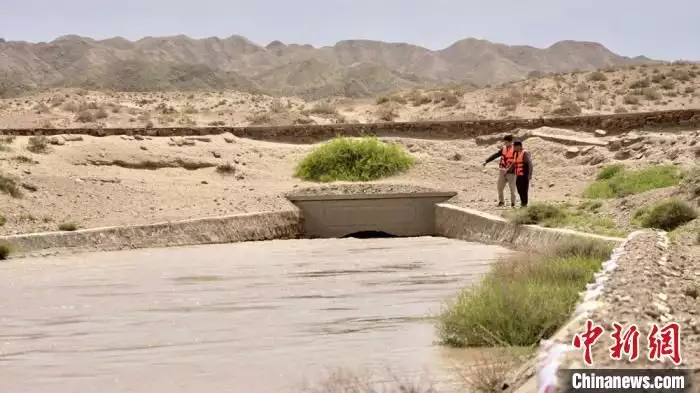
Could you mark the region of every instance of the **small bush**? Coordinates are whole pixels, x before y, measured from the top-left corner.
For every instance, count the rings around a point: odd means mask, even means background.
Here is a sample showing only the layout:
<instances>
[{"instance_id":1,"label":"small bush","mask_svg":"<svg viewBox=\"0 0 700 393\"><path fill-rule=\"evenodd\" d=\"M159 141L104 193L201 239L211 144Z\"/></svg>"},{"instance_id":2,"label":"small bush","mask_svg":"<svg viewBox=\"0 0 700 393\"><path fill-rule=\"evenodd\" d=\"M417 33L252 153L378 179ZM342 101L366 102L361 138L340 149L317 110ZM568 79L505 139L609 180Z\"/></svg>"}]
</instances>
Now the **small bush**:
<instances>
[{"instance_id":1,"label":"small bush","mask_svg":"<svg viewBox=\"0 0 700 393\"><path fill-rule=\"evenodd\" d=\"M443 344L460 347L471 346L489 346L498 345L529 346L537 344L541 339L550 337L570 316L579 298L579 293L592 279L595 272L599 270L602 262L608 258L611 248L592 241L586 241L579 245L572 242L558 249L551 249L540 255L519 255L498 263L479 285L463 290L440 316L437 322L438 334Z\"/></svg>"},{"instance_id":2,"label":"small bush","mask_svg":"<svg viewBox=\"0 0 700 393\"><path fill-rule=\"evenodd\" d=\"M313 114L326 115L337 115L338 112L335 106L331 103L326 101L322 101L315 104L309 111L309 112Z\"/></svg>"},{"instance_id":3,"label":"small bush","mask_svg":"<svg viewBox=\"0 0 700 393\"><path fill-rule=\"evenodd\" d=\"M394 175L407 170L414 164L414 159L399 146L382 142L375 138L350 139L346 138L337 138L316 148L299 163L294 175L305 180L328 182L337 180L348 181L369 181Z\"/></svg>"},{"instance_id":4,"label":"small bush","mask_svg":"<svg viewBox=\"0 0 700 393\"><path fill-rule=\"evenodd\" d=\"M614 177L625 170L624 165L618 164L608 165L603 167L597 176L597 180L608 180Z\"/></svg>"},{"instance_id":5,"label":"small bush","mask_svg":"<svg viewBox=\"0 0 700 393\"><path fill-rule=\"evenodd\" d=\"M63 223L58 226L58 229L61 231L74 231L78 229L79 227L77 223L71 222L66 222L68 223Z\"/></svg>"},{"instance_id":6,"label":"small bush","mask_svg":"<svg viewBox=\"0 0 700 393\"><path fill-rule=\"evenodd\" d=\"M221 174L233 174L237 171L236 170L235 166L230 163L223 163L225 164L221 164L216 167L216 171Z\"/></svg>"},{"instance_id":7,"label":"small bush","mask_svg":"<svg viewBox=\"0 0 700 393\"><path fill-rule=\"evenodd\" d=\"M512 220L514 223L522 225L536 224L540 224L544 226L558 226L557 224L562 222L566 216L566 212L561 208L554 205L542 203L534 204L518 211Z\"/></svg>"},{"instance_id":8,"label":"small bush","mask_svg":"<svg viewBox=\"0 0 700 393\"><path fill-rule=\"evenodd\" d=\"M630 94L627 94L623 99L623 103L629 105L638 105L640 102L640 100L638 96Z\"/></svg>"},{"instance_id":9,"label":"small bush","mask_svg":"<svg viewBox=\"0 0 700 393\"><path fill-rule=\"evenodd\" d=\"M49 144L48 139L44 136L33 136L35 137L30 137L28 141L27 150L33 153L39 154L48 152L49 148Z\"/></svg>"},{"instance_id":10,"label":"small bush","mask_svg":"<svg viewBox=\"0 0 700 393\"><path fill-rule=\"evenodd\" d=\"M13 250L10 244L4 241L0 240L0 260L6 260L12 252Z\"/></svg>"},{"instance_id":11,"label":"small bush","mask_svg":"<svg viewBox=\"0 0 700 393\"><path fill-rule=\"evenodd\" d=\"M641 89L645 88L650 87L651 83L649 79L648 78L644 78L631 83L629 87L633 89Z\"/></svg>"},{"instance_id":12,"label":"small bush","mask_svg":"<svg viewBox=\"0 0 700 393\"><path fill-rule=\"evenodd\" d=\"M661 93L659 93L656 89L649 87L651 88L645 88L642 90L642 94L646 100L653 101L657 101L661 99L662 97Z\"/></svg>"},{"instance_id":13,"label":"small bush","mask_svg":"<svg viewBox=\"0 0 700 393\"><path fill-rule=\"evenodd\" d=\"M693 220L698 217L698 213L691 205L684 201L677 199L668 199L653 206L639 215L641 219L641 226L648 228L653 228L670 231L684 224Z\"/></svg>"},{"instance_id":14,"label":"small bush","mask_svg":"<svg viewBox=\"0 0 700 393\"><path fill-rule=\"evenodd\" d=\"M584 191L584 197L589 198L612 198L621 197L644 192L656 189L678 185L681 179L681 174L677 167L672 166L660 165L634 171L618 170L612 177L602 180L597 180Z\"/></svg>"},{"instance_id":15,"label":"small bush","mask_svg":"<svg viewBox=\"0 0 700 393\"><path fill-rule=\"evenodd\" d=\"M96 118L95 114L90 110L83 110L76 114L75 119L75 121L83 123L88 123L93 122L97 119Z\"/></svg>"},{"instance_id":16,"label":"small bush","mask_svg":"<svg viewBox=\"0 0 700 393\"><path fill-rule=\"evenodd\" d=\"M17 198L21 197L22 193L19 186L14 178L0 173L0 192L10 195L12 197Z\"/></svg>"},{"instance_id":17,"label":"small bush","mask_svg":"<svg viewBox=\"0 0 700 393\"><path fill-rule=\"evenodd\" d=\"M568 100L563 100L558 107L551 111L551 114L557 116L574 116L581 115L582 111L581 107L577 105L574 101Z\"/></svg>"},{"instance_id":18,"label":"small bush","mask_svg":"<svg viewBox=\"0 0 700 393\"><path fill-rule=\"evenodd\" d=\"M390 122L394 120L398 115L394 107L390 106L379 106L375 112L375 116L378 121Z\"/></svg>"},{"instance_id":19,"label":"small bush","mask_svg":"<svg viewBox=\"0 0 700 393\"><path fill-rule=\"evenodd\" d=\"M383 104L391 102L395 102L399 104L406 104L407 100L403 97L398 95L389 95L387 96L381 96L376 99L376 104L380 105Z\"/></svg>"},{"instance_id":20,"label":"small bush","mask_svg":"<svg viewBox=\"0 0 700 393\"><path fill-rule=\"evenodd\" d=\"M594 71L587 76L587 79L590 81L597 81L595 82L602 81L606 81L607 79L606 75L603 73L599 71Z\"/></svg>"},{"instance_id":21,"label":"small bush","mask_svg":"<svg viewBox=\"0 0 700 393\"><path fill-rule=\"evenodd\" d=\"M6 218L4 216L0 215L0 227L4 226L6 222Z\"/></svg>"}]
</instances>

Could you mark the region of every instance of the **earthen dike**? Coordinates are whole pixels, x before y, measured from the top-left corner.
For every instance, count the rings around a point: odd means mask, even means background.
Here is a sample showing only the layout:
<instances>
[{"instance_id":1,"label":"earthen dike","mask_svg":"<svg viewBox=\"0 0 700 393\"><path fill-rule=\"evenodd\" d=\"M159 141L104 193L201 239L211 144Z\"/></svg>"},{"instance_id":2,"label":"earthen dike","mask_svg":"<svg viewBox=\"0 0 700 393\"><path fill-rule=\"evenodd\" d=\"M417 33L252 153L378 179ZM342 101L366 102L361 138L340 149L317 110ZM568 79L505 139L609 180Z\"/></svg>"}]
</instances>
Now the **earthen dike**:
<instances>
[{"instance_id":1,"label":"earthen dike","mask_svg":"<svg viewBox=\"0 0 700 393\"><path fill-rule=\"evenodd\" d=\"M513 131L519 129L534 129L542 127L563 128L593 133L597 129L605 130L608 135L618 135L634 130L670 131L684 129L700 128L700 109L677 110L604 115L503 120L402 122L357 124L309 125L226 127L179 127L157 128L60 128L8 129L0 130L0 135L33 136L49 136L65 134L76 134L98 136L131 135L172 137L178 136L214 135L228 133L238 137L261 140L291 143L311 143L325 140L338 136L358 137L363 136L421 138L424 139L464 139Z\"/></svg>"}]
</instances>

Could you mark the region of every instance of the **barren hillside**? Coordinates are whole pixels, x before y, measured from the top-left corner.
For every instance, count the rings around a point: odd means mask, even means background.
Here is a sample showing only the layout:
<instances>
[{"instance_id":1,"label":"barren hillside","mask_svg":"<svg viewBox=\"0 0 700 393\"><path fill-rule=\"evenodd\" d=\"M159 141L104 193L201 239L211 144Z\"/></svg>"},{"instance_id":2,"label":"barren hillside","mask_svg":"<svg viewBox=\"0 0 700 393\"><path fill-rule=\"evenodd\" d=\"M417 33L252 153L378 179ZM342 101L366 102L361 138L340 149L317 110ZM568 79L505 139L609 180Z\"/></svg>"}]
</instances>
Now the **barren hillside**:
<instances>
[{"instance_id":1,"label":"barren hillside","mask_svg":"<svg viewBox=\"0 0 700 393\"><path fill-rule=\"evenodd\" d=\"M136 127L199 126L227 126L344 123L395 121L493 119L602 114L692 108L700 107L700 65L691 63L629 66L532 78L491 88L475 89L471 86L453 85L427 89L404 89L370 98L341 98L306 101L300 98L248 93L232 90L220 92L163 92L145 93L89 91L82 89L58 89L31 96L0 100L0 128ZM316 73L316 78L324 78L324 73Z\"/></svg>"},{"instance_id":2,"label":"barren hillside","mask_svg":"<svg viewBox=\"0 0 700 393\"><path fill-rule=\"evenodd\" d=\"M600 44L588 42L562 41L543 49L526 46L511 46L470 38L459 41L444 49L435 51L409 44L361 40L341 41L332 46L317 48L307 45L286 45L278 40L262 47L242 37L194 39L181 35L170 37L148 37L132 42L119 37L103 40L74 36L63 36L48 43L0 42L0 97L13 95L37 88L72 87L126 91L199 90L237 90L282 95L292 95L313 99L336 95L351 97L365 97L395 89L459 82L482 86L520 79L528 75L625 65L649 61L643 58L633 59L615 54Z\"/></svg>"}]
</instances>

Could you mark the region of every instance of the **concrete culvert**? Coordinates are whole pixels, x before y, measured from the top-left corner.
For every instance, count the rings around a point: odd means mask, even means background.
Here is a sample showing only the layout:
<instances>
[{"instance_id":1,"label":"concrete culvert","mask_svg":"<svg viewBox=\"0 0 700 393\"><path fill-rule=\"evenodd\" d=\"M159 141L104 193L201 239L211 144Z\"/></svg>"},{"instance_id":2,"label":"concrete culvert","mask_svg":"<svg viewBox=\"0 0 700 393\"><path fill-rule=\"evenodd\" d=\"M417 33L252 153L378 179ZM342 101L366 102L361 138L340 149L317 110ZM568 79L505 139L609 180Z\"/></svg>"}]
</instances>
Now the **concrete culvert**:
<instances>
[{"instance_id":1,"label":"concrete culvert","mask_svg":"<svg viewBox=\"0 0 700 393\"><path fill-rule=\"evenodd\" d=\"M360 231L349 234L342 237L343 238L371 239L372 238L394 238L398 237L398 236L382 231L367 230L369 231Z\"/></svg>"}]
</instances>

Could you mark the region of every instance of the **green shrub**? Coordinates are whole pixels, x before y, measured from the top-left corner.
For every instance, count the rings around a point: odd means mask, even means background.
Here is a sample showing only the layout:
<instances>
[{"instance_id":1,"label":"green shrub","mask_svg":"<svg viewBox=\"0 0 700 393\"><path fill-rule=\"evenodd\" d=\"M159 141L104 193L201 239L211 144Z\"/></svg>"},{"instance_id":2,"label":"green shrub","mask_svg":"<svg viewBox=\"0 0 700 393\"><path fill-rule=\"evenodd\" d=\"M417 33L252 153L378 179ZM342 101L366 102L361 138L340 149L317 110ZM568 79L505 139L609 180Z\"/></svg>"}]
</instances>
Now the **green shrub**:
<instances>
[{"instance_id":1,"label":"green shrub","mask_svg":"<svg viewBox=\"0 0 700 393\"><path fill-rule=\"evenodd\" d=\"M642 226L648 228L652 228L670 231L684 224L693 220L698 217L698 213L691 205L684 201L678 199L672 198L660 202L646 210L640 210L638 215L636 211L635 213L639 218Z\"/></svg>"},{"instance_id":2,"label":"green shrub","mask_svg":"<svg viewBox=\"0 0 700 393\"><path fill-rule=\"evenodd\" d=\"M545 226L558 226L566 219L566 212L561 207L554 205L543 203L537 203L520 210L513 216L512 221L517 224L523 225L534 224L539 224Z\"/></svg>"},{"instance_id":3,"label":"green shrub","mask_svg":"<svg viewBox=\"0 0 700 393\"><path fill-rule=\"evenodd\" d=\"M414 164L414 159L398 145L384 143L375 138L367 138L353 139L341 137L337 138L318 147L303 159L298 165L294 176L307 180L325 182L340 180L345 181L370 181L394 175L407 170Z\"/></svg>"},{"instance_id":4,"label":"green shrub","mask_svg":"<svg viewBox=\"0 0 700 393\"><path fill-rule=\"evenodd\" d=\"M608 198L623 197L628 195L641 193L655 189L663 188L678 185L681 179L681 175L679 169L673 166L659 165L661 166L653 166L639 170L633 171L627 171L623 169L609 170L604 168L598 176L599 179L589 186L584 192L584 197L589 198ZM615 173L609 178L600 179L601 176L605 177L609 176L611 171Z\"/></svg>"},{"instance_id":5,"label":"green shrub","mask_svg":"<svg viewBox=\"0 0 700 393\"><path fill-rule=\"evenodd\" d=\"M625 170L624 165L618 164L608 165L603 167L597 176L597 180L607 180L612 178L621 172Z\"/></svg>"},{"instance_id":6,"label":"green shrub","mask_svg":"<svg viewBox=\"0 0 700 393\"><path fill-rule=\"evenodd\" d=\"M4 260L7 259L12 252L12 248L9 243L8 243L4 241L0 240L0 260Z\"/></svg>"},{"instance_id":7,"label":"green shrub","mask_svg":"<svg viewBox=\"0 0 700 393\"><path fill-rule=\"evenodd\" d=\"M579 294L593 278L595 272L599 270L602 262L608 258L611 248L592 241L585 241L580 244L571 243L538 256L520 255L497 264L479 285L463 290L440 316L437 322L438 334L443 344L460 347L469 346L492 346L497 345L530 346L552 335L568 320L579 298Z\"/></svg>"}]
</instances>

